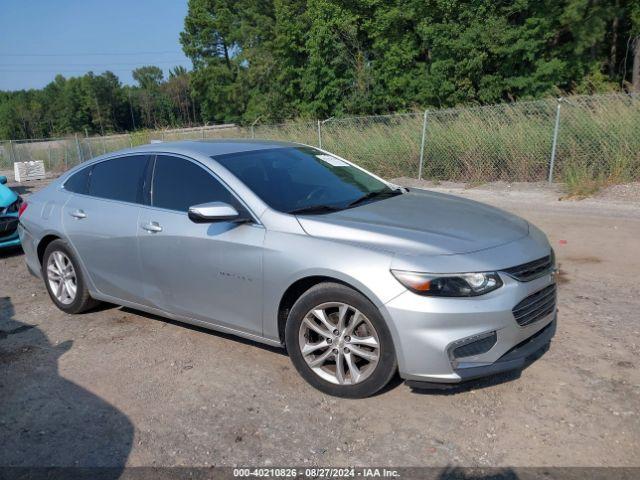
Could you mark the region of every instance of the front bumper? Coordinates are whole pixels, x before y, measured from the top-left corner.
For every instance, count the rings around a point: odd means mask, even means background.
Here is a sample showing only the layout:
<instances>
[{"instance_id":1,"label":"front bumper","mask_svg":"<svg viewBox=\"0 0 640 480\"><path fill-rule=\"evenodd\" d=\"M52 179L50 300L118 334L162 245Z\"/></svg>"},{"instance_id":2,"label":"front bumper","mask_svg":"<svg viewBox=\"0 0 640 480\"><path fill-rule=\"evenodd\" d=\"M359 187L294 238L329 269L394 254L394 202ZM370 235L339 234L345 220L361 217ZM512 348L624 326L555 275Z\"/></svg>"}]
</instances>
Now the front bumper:
<instances>
[{"instance_id":1,"label":"front bumper","mask_svg":"<svg viewBox=\"0 0 640 480\"><path fill-rule=\"evenodd\" d=\"M401 377L414 386L426 383L453 384L498 373L521 368L530 356L548 344L556 329L556 308L549 314L528 325L522 326L517 323L512 310L522 300L554 283L553 275L549 274L529 282L519 282L505 274L500 273L504 286L481 297L463 298L445 298L423 297L407 291L384 305L383 314L387 317L394 339ZM452 357L452 348L469 338L481 338L489 334L495 339L495 343L483 352L465 357Z\"/></svg>"},{"instance_id":2,"label":"front bumper","mask_svg":"<svg viewBox=\"0 0 640 480\"><path fill-rule=\"evenodd\" d=\"M523 369L528 361L534 358L548 347L552 338L555 334L557 325L557 321L555 317L554 320L531 337L520 344L513 348L494 363L489 365L457 369L454 371L461 377L461 382L465 382L480 378L496 375L502 373ZM418 389L441 388L448 385L452 386L458 384L448 384L411 380L407 380L406 383L410 387Z\"/></svg>"}]
</instances>

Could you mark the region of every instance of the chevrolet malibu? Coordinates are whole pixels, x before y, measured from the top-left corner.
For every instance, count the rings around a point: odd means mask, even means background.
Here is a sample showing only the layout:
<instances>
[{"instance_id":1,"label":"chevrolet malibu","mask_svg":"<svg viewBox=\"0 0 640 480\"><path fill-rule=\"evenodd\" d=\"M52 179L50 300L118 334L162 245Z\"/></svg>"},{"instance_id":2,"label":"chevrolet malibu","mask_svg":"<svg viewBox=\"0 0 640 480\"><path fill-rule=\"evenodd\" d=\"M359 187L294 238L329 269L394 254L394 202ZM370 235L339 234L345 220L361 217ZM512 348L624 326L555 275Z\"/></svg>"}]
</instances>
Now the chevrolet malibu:
<instances>
[{"instance_id":1,"label":"chevrolet malibu","mask_svg":"<svg viewBox=\"0 0 640 480\"><path fill-rule=\"evenodd\" d=\"M309 384L328 394L353 398L369 396L383 388L397 372L412 388L445 386L521 368L548 346L556 327L555 259L546 235L525 220L495 208L451 195L398 187L329 152L294 143L263 141L230 140L163 143L112 153L81 164L30 197L21 209L19 231L29 271L42 279L55 306L70 314L85 312L101 300L286 348L296 369Z\"/></svg>"}]
</instances>

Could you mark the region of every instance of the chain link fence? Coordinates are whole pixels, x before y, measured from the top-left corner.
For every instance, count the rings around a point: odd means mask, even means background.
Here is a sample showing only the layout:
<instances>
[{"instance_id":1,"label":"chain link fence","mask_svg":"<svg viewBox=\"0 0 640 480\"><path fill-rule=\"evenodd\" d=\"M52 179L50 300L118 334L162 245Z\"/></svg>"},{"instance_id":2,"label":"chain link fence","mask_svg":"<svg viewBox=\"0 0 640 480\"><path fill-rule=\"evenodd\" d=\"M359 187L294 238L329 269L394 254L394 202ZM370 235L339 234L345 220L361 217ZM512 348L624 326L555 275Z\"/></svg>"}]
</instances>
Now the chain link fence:
<instances>
[{"instance_id":1,"label":"chain link fence","mask_svg":"<svg viewBox=\"0 0 640 480\"><path fill-rule=\"evenodd\" d=\"M125 134L86 138L79 136L65 138L0 142L0 169L10 169L15 161L43 160L48 171L61 172L85 160L106 153L155 141L237 138L276 139L315 145L344 157L386 178L409 177L446 181L477 183L496 181L516 182L561 181L583 178L614 184L640 180L640 99L637 95L613 94L594 96L580 96L477 107L433 110L401 114L339 118L274 125L254 125L246 127L222 125L172 130L143 131Z\"/></svg>"},{"instance_id":2,"label":"chain link fence","mask_svg":"<svg viewBox=\"0 0 640 480\"><path fill-rule=\"evenodd\" d=\"M640 180L640 95L616 95L614 96L582 96L565 98L560 103L560 118L557 145L556 178L566 181L576 177L582 177L612 183L624 183Z\"/></svg>"},{"instance_id":3,"label":"chain link fence","mask_svg":"<svg viewBox=\"0 0 640 480\"><path fill-rule=\"evenodd\" d=\"M453 109L427 112L427 122L424 159L424 177L433 179L475 183L490 181L539 181L545 179L548 172L554 125L555 99L462 109Z\"/></svg>"}]
</instances>

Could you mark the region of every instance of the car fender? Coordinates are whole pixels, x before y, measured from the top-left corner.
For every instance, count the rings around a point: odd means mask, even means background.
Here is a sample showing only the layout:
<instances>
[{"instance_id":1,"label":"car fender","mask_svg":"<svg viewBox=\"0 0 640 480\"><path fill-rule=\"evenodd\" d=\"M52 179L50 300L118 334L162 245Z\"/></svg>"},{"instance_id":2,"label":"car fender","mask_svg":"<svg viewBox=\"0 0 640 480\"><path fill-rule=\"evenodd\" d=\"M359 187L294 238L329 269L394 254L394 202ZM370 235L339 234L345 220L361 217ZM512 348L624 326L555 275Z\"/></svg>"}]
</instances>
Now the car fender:
<instances>
[{"instance_id":1,"label":"car fender","mask_svg":"<svg viewBox=\"0 0 640 480\"><path fill-rule=\"evenodd\" d=\"M348 285L361 293L382 311L384 304L403 292L405 288L391 275L389 268L392 256L387 253L324 239L316 238L303 234L295 234L268 231L266 236L263 265L265 281L263 291L263 335L268 338L279 339L278 317L281 300L289 288L295 283L303 279L313 277L326 277Z\"/></svg>"}]
</instances>

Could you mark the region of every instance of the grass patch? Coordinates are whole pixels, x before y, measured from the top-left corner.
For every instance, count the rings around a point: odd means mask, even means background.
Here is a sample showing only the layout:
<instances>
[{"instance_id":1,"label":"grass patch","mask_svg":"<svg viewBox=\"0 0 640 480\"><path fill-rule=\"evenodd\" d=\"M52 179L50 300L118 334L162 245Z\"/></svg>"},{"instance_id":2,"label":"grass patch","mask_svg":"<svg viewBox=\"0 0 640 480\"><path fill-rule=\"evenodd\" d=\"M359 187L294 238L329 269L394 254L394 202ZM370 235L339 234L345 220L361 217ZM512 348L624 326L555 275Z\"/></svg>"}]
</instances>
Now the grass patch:
<instances>
[{"instance_id":1,"label":"grass patch","mask_svg":"<svg viewBox=\"0 0 640 480\"><path fill-rule=\"evenodd\" d=\"M570 166L565 169L564 174L565 184L568 198L577 198L575 199L585 198L594 195L609 183L601 174L597 174L593 169L583 165L577 166Z\"/></svg>"}]
</instances>

